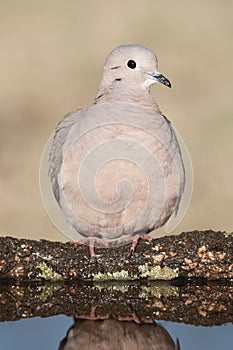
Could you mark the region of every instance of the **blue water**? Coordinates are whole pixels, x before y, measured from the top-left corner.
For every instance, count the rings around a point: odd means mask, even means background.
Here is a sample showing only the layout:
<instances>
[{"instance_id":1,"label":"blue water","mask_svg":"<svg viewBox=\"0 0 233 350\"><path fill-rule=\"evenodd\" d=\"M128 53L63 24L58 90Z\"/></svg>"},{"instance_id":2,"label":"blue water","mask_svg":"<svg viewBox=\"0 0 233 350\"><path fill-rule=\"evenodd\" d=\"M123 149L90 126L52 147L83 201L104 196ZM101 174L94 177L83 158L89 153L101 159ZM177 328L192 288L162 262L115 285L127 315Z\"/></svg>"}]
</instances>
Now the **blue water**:
<instances>
[{"instance_id":1,"label":"blue water","mask_svg":"<svg viewBox=\"0 0 233 350\"><path fill-rule=\"evenodd\" d=\"M23 320L0 323L0 350L32 350L58 350L60 341L65 337L68 330L73 323L73 318L62 315L45 318L41 318L21 319ZM179 338L180 344L182 350L233 350L233 325L229 324L224 326L206 327L199 327L170 322L161 321L160 324L166 329L173 339Z\"/></svg>"}]
</instances>

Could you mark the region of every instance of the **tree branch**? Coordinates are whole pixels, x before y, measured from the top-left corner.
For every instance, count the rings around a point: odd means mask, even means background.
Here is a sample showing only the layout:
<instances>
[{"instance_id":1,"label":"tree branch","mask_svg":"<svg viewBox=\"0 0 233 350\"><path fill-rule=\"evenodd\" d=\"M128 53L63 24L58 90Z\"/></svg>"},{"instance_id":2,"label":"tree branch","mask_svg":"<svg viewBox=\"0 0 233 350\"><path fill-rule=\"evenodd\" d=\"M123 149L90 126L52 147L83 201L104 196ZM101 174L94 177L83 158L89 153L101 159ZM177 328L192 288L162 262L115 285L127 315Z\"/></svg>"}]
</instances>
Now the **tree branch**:
<instances>
[{"instance_id":1,"label":"tree branch","mask_svg":"<svg viewBox=\"0 0 233 350\"><path fill-rule=\"evenodd\" d=\"M166 236L154 239L150 243L140 239L135 252L129 257L130 248L131 244L106 248L95 248L96 257L91 260L88 246L83 245L76 248L73 243L65 243L42 240L38 241L26 239L19 239L8 237L0 237L0 278L5 279L27 281L50 280L72 280L76 279L97 281L108 280L134 280L139 279L160 280L171 280L179 277L184 278L204 278L209 280L228 279L233 279L233 235L220 232L208 231L185 232L178 235Z\"/></svg>"}]
</instances>

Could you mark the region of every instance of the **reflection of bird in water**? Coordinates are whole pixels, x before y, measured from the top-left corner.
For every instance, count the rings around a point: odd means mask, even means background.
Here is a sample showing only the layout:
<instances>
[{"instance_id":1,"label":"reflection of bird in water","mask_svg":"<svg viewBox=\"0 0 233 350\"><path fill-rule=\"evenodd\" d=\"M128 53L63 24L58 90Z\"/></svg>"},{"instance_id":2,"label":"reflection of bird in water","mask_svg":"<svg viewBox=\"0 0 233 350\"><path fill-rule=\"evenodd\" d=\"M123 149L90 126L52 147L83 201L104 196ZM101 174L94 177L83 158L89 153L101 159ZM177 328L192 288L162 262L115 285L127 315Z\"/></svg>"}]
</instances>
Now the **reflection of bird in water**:
<instances>
[{"instance_id":1,"label":"reflection of bird in water","mask_svg":"<svg viewBox=\"0 0 233 350\"><path fill-rule=\"evenodd\" d=\"M173 213L177 212L184 187L185 179L184 169L179 146L172 124L162 114L157 104L150 94L150 87L157 82L170 87L170 83L157 69L157 57L149 50L139 45L122 45L111 52L107 58L101 83L95 102L89 107L68 114L58 125L56 129L50 154L50 175L54 194L70 225L89 240L91 255L94 255L94 247L96 239L111 240L116 240L130 237L134 239L131 250L134 250L139 237L165 224Z\"/></svg>"},{"instance_id":2,"label":"reflection of bird in water","mask_svg":"<svg viewBox=\"0 0 233 350\"><path fill-rule=\"evenodd\" d=\"M152 324L137 324L134 322L122 322L112 319L100 320L96 321L86 320L76 320L74 326L68 331L67 336L60 344L59 350L125 350L180 350L179 342L177 338L176 344L167 331L160 325L154 323Z\"/></svg>"}]
</instances>

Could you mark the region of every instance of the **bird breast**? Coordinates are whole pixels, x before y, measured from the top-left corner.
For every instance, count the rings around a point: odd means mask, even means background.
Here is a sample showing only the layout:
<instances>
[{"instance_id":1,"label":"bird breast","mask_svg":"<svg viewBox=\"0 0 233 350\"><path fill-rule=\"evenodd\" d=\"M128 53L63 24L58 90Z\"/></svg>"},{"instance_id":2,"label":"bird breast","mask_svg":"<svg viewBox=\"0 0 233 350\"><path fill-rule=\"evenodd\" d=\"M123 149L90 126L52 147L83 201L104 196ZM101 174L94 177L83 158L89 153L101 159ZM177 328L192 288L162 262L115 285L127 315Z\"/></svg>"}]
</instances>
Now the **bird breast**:
<instances>
[{"instance_id":1,"label":"bird breast","mask_svg":"<svg viewBox=\"0 0 233 350\"><path fill-rule=\"evenodd\" d=\"M138 232L146 232L163 225L171 215L179 198L184 179L183 165L177 141L170 122L160 114L151 109L134 104L118 103L92 105L87 109L77 113L77 118L70 130L63 145L62 154L62 162L58 176L58 180L60 191L60 204L67 217L70 224L79 232L86 236L102 237L106 240L113 240L123 235L129 236Z\"/></svg>"}]
</instances>

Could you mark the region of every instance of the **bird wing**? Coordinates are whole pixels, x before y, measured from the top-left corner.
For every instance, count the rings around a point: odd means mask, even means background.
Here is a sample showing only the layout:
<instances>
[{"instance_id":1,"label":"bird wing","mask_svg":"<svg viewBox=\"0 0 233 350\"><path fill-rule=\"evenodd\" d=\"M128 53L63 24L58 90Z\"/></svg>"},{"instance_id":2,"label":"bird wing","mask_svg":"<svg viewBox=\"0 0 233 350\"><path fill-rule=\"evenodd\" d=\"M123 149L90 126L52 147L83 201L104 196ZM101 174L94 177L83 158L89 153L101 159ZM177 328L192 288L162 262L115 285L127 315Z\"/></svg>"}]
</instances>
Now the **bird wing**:
<instances>
[{"instance_id":1,"label":"bird wing","mask_svg":"<svg viewBox=\"0 0 233 350\"><path fill-rule=\"evenodd\" d=\"M186 179L185 168L182 156L181 147L181 146L176 135L175 129L172 127L171 123L169 124L170 128L172 137L172 141L171 143L175 149L173 152L174 152L174 160L175 160L178 167L177 169L179 174L180 180L180 185L179 192L174 209L175 215L177 215L179 208L180 203L182 195L183 195L185 186Z\"/></svg>"},{"instance_id":2,"label":"bird wing","mask_svg":"<svg viewBox=\"0 0 233 350\"><path fill-rule=\"evenodd\" d=\"M49 175L52 185L53 192L56 199L59 204L60 198L58 179L58 175L62 164L63 158L63 147L65 142L72 127L79 119L81 115L81 108L67 114L58 124L56 128L54 133L53 140L49 155Z\"/></svg>"}]
</instances>

